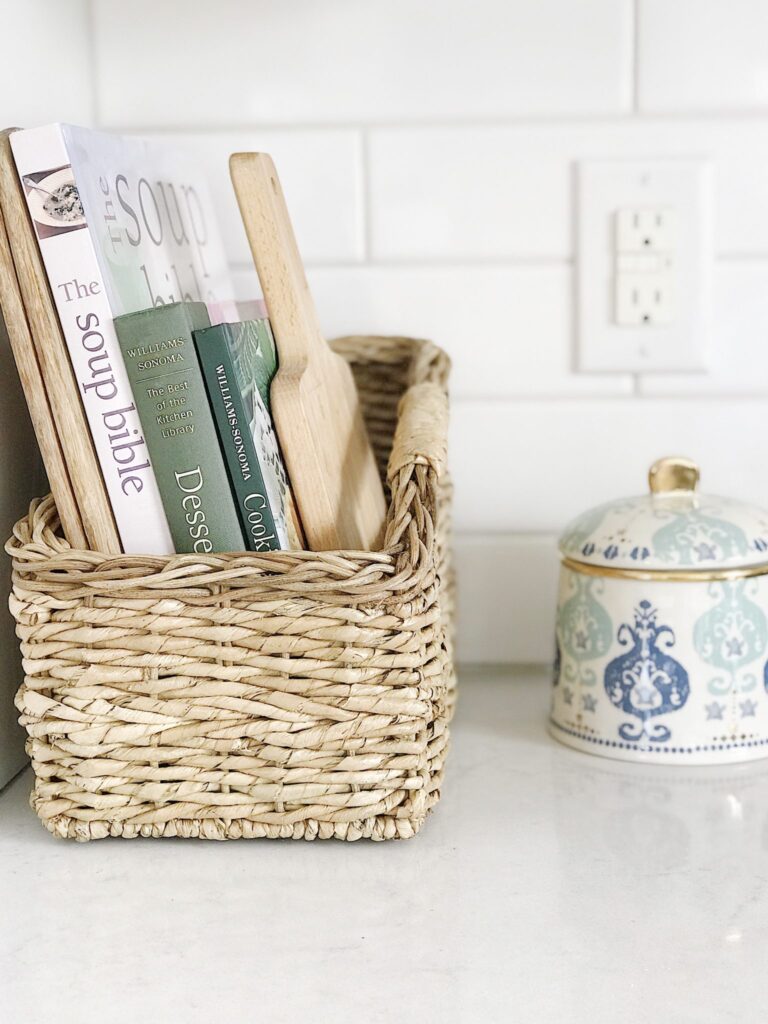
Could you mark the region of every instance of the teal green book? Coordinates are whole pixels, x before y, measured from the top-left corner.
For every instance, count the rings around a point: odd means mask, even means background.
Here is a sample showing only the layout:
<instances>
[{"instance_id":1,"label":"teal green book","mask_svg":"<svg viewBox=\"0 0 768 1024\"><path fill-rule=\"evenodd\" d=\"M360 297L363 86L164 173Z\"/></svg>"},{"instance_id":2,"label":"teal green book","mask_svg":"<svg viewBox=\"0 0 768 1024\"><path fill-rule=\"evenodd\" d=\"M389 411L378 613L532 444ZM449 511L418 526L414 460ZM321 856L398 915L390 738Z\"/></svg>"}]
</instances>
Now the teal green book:
<instances>
[{"instance_id":1,"label":"teal green book","mask_svg":"<svg viewBox=\"0 0 768 1024\"><path fill-rule=\"evenodd\" d=\"M299 518L271 415L270 388L278 367L278 357L269 318L261 317L232 325L233 330L229 337L230 348L238 381L248 409L252 411L252 431L261 438L264 449L269 452L271 472L265 473L268 488L272 488L274 509L279 500L284 515L276 516L279 530L285 524L290 549L304 548L304 540L299 523Z\"/></svg>"},{"instance_id":2,"label":"teal green book","mask_svg":"<svg viewBox=\"0 0 768 1024\"><path fill-rule=\"evenodd\" d=\"M258 459L281 549L299 549L302 545L295 524L289 483L269 408L269 393L271 382L277 370L277 355L270 326L266 318L235 323L221 324L210 331L225 342L230 354L235 378L244 408L244 421L248 427Z\"/></svg>"},{"instance_id":3,"label":"teal green book","mask_svg":"<svg viewBox=\"0 0 768 1024\"><path fill-rule=\"evenodd\" d=\"M241 522L249 549L255 551L279 550L287 547L287 538L278 525L284 517L283 503L279 499L273 513L272 500L261 462L269 473L268 452L255 446L260 442L259 434L252 429L252 417L247 414L245 401L236 375L229 343L239 325L221 324L194 332L195 345L218 432Z\"/></svg>"},{"instance_id":4,"label":"teal green book","mask_svg":"<svg viewBox=\"0 0 768 1024\"><path fill-rule=\"evenodd\" d=\"M270 386L277 369L277 354L270 323L267 317L228 325L231 329L228 339L236 373L241 387L247 395L253 385L257 389L267 410L271 410L270 397Z\"/></svg>"},{"instance_id":5,"label":"teal green book","mask_svg":"<svg viewBox=\"0 0 768 1024\"><path fill-rule=\"evenodd\" d=\"M202 553L246 550L244 537L229 480L193 339L193 332L211 325L204 303L189 302L166 305L116 317L114 323L176 551Z\"/></svg>"}]
</instances>

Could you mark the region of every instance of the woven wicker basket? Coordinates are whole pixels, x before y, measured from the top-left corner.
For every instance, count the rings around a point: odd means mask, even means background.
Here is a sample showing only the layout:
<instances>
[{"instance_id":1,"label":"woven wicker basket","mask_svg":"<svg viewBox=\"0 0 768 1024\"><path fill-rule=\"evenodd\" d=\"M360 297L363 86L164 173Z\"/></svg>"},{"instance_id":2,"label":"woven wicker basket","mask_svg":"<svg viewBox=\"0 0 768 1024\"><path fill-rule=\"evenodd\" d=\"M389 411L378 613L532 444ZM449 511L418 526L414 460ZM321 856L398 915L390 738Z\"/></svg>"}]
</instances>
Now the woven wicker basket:
<instances>
[{"instance_id":1,"label":"woven wicker basket","mask_svg":"<svg viewBox=\"0 0 768 1024\"><path fill-rule=\"evenodd\" d=\"M35 774L31 804L52 834L77 839L145 836L382 839L414 836L439 797L455 688L451 651L452 589L448 565L449 487L445 475L448 359L435 345L398 338L346 338L335 345L353 364L374 449L392 493L382 551L108 557L72 549L56 532L56 510L50 497L33 504L6 547L13 560L12 608L27 673L16 700Z\"/></svg>"}]
</instances>

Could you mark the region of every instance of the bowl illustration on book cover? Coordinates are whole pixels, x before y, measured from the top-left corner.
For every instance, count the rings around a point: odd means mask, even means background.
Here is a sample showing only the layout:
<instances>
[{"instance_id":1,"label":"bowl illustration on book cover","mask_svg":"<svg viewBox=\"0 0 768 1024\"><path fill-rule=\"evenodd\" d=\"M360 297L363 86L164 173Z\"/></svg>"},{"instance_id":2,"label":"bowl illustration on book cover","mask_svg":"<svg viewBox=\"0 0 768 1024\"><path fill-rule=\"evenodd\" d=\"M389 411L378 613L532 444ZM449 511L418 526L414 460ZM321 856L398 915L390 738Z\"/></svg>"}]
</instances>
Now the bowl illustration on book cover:
<instances>
[{"instance_id":1,"label":"bowl illustration on book cover","mask_svg":"<svg viewBox=\"0 0 768 1024\"><path fill-rule=\"evenodd\" d=\"M649 476L651 493L602 505L581 515L568 526L560 539L561 569L556 631L556 667L553 682L551 729L557 740L581 750L614 758L657 763L708 764L749 760L768 756L768 513L744 503L698 493L698 467L688 459L666 458L652 465Z\"/></svg>"},{"instance_id":2,"label":"bowl illustration on book cover","mask_svg":"<svg viewBox=\"0 0 768 1024\"><path fill-rule=\"evenodd\" d=\"M23 179L24 188L27 194L29 208L39 236L44 237L84 227L86 223L83 206L70 165L59 168L25 175Z\"/></svg>"}]
</instances>

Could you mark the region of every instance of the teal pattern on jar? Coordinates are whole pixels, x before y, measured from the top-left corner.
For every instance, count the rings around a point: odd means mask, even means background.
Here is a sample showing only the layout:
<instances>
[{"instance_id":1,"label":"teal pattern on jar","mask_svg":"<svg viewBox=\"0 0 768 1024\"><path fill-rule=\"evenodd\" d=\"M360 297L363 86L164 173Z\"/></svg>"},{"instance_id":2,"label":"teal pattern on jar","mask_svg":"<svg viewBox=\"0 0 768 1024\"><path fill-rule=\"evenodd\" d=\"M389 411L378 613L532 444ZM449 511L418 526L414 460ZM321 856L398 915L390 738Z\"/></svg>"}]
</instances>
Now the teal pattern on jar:
<instances>
[{"instance_id":1,"label":"teal pattern on jar","mask_svg":"<svg viewBox=\"0 0 768 1024\"><path fill-rule=\"evenodd\" d=\"M743 530L734 523L689 509L683 514L674 514L673 519L654 533L652 540L653 554L671 565L685 565L715 563L734 556L746 555L749 550L748 540Z\"/></svg>"},{"instance_id":2,"label":"teal pattern on jar","mask_svg":"<svg viewBox=\"0 0 768 1024\"><path fill-rule=\"evenodd\" d=\"M694 625L693 641L695 649L703 661L720 671L707 683L710 693L720 696L727 694L752 690L758 684L758 676L753 672L744 671L752 662L762 657L768 645L768 623L762 609L748 596L748 592L755 593L757 588L753 581L743 579L739 580L712 582L708 588L709 596L717 599L717 604L701 616Z\"/></svg>"},{"instance_id":3,"label":"teal pattern on jar","mask_svg":"<svg viewBox=\"0 0 768 1024\"><path fill-rule=\"evenodd\" d=\"M613 631L612 621L597 597L603 593L603 581L571 573L570 586L575 592L563 603L558 612L557 631L566 680L593 686L597 681L597 675L586 663L604 656L611 646Z\"/></svg>"}]
</instances>

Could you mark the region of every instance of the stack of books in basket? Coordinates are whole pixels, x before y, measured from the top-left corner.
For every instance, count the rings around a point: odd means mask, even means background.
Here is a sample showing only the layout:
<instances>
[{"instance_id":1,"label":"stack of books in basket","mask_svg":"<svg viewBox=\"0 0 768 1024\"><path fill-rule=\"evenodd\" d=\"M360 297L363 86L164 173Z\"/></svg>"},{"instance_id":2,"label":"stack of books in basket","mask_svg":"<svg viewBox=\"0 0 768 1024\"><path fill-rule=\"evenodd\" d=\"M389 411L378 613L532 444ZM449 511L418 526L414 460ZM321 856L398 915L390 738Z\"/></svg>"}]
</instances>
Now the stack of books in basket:
<instances>
[{"instance_id":1,"label":"stack of books in basket","mask_svg":"<svg viewBox=\"0 0 768 1024\"><path fill-rule=\"evenodd\" d=\"M0 165L0 251L15 274L4 277L6 291L17 282L19 317L8 317L10 336L65 536L73 546L113 553L171 554L277 550L302 546L300 529L270 411L270 385L278 368L275 344L263 301L236 303L208 187L194 163L168 146L62 125L3 132Z\"/></svg>"}]
</instances>

